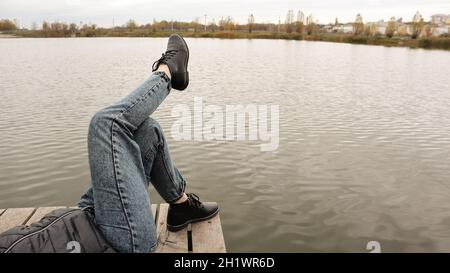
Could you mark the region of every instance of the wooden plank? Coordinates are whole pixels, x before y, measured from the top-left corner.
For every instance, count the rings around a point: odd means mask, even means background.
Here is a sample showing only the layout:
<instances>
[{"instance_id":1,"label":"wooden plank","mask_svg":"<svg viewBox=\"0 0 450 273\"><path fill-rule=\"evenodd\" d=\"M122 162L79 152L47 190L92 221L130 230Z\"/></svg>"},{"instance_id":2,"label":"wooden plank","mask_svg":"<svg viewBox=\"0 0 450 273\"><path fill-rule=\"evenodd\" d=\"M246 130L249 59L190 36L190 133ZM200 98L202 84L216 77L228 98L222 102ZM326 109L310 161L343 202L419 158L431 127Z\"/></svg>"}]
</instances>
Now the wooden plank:
<instances>
[{"instance_id":1,"label":"wooden plank","mask_svg":"<svg viewBox=\"0 0 450 273\"><path fill-rule=\"evenodd\" d=\"M157 206L156 204L152 204L151 207L151 209L153 217L154 222L156 220L155 216L156 217L157 210Z\"/></svg>"},{"instance_id":2,"label":"wooden plank","mask_svg":"<svg viewBox=\"0 0 450 273\"><path fill-rule=\"evenodd\" d=\"M209 220L197 223L193 223L191 227L192 231L192 252L201 253L226 253L226 248L221 225L219 213L216 216Z\"/></svg>"},{"instance_id":3,"label":"wooden plank","mask_svg":"<svg viewBox=\"0 0 450 273\"><path fill-rule=\"evenodd\" d=\"M192 251L197 252L204 253L208 252L225 253L226 249L219 215L209 220L189 225L190 234L192 239ZM158 205L152 203L151 209L154 219L156 218L158 245L156 252L169 253L185 253L189 252L188 245L188 230L186 228L178 232L172 232L168 231L166 222L169 205L165 204ZM18 225L26 224L30 224L41 219L43 216L52 211L63 207L41 207L37 209L31 208L20 208L0 209L0 233Z\"/></svg>"},{"instance_id":4,"label":"wooden plank","mask_svg":"<svg viewBox=\"0 0 450 273\"><path fill-rule=\"evenodd\" d=\"M16 226L24 224L31 216L35 210L35 208L8 208L0 217L0 233L1 233L7 230Z\"/></svg>"},{"instance_id":5,"label":"wooden plank","mask_svg":"<svg viewBox=\"0 0 450 273\"><path fill-rule=\"evenodd\" d=\"M62 208L66 208L64 207L39 207L29 220L28 220L26 224L29 225L37 221L38 221L47 214L54 210Z\"/></svg>"},{"instance_id":6,"label":"wooden plank","mask_svg":"<svg viewBox=\"0 0 450 273\"><path fill-rule=\"evenodd\" d=\"M188 249L187 228L177 232L171 232L167 230L166 220L168 208L169 205L165 203L166 204L160 204L159 209L157 225L157 230L158 246L155 252L166 253L187 253Z\"/></svg>"}]
</instances>

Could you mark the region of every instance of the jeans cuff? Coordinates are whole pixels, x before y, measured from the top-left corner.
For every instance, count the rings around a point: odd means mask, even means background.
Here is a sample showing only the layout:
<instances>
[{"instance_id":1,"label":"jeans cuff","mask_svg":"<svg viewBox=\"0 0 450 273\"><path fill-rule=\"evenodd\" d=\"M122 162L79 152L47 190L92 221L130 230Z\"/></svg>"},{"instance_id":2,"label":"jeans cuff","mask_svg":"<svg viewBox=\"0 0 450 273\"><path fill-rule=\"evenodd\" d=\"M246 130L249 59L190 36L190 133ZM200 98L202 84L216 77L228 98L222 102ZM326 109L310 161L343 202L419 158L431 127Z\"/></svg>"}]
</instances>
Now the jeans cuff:
<instances>
[{"instance_id":1,"label":"jeans cuff","mask_svg":"<svg viewBox=\"0 0 450 273\"><path fill-rule=\"evenodd\" d=\"M180 199L181 199L184 193L185 193L186 187L186 182L183 178L181 185L181 193L177 197L173 199L166 203L172 204L176 202Z\"/></svg>"},{"instance_id":2,"label":"jeans cuff","mask_svg":"<svg viewBox=\"0 0 450 273\"><path fill-rule=\"evenodd\" d=\"M156 71L155 70L154 75L157 75L161 77L164 81L168 83L169 87L170 90L171 88L171 80L165 72L161 71Z\"/></svg>"}]
</instances>

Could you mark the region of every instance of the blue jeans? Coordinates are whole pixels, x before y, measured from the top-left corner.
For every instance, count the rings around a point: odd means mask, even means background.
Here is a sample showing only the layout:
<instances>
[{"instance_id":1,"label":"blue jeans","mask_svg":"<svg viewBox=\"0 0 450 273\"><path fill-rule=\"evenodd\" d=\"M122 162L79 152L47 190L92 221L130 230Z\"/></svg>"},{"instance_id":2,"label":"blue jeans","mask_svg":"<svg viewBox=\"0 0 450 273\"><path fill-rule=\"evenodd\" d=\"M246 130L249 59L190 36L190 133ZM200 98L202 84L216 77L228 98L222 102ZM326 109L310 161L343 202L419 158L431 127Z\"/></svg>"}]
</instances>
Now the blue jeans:
<instances>
[{"instance_id":1,"label":"blue jeans","mask_svg":"<svg viewBox=\"0 0 450 273\"><path fill-rule=\"evenodd\" d=\"M163 132L158 122L149 117L169 94L171 87L170 80L164 72L155 72L140 86L122 100L96 113L90 123L88 135L88 148L91 177L91 187L82 197L78 205L82 207L90 206L94 207L96 223L107 241L119 252L152 252L157 244L156 228L150 207L150 201L148 193L149 180L165 201L169 203L177 201L184 193L186 182L172 162Z\"/></svg>"}]
</instances>

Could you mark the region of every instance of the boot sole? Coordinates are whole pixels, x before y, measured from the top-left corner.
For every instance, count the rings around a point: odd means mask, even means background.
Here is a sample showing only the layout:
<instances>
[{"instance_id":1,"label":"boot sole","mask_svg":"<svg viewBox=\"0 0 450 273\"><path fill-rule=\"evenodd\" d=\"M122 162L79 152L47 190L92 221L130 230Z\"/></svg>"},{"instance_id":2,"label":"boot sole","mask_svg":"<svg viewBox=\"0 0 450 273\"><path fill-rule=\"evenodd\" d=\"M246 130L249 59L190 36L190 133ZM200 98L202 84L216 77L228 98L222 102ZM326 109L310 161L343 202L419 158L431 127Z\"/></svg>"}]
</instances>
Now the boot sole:
<instances>
[{"instance_id":1,"label":"boot sole","mask_svg":"<svg viewBox=\"0 0 450 273\"><path fill-rule=\"evenodd\" d=\"M218 208L214 213L206 217L192 219L180 225L179 225L174 226L167 224L167 229L171 232L176 232L181 230L188 226L188 224L204 221L208 220L216 216L218 213L220 209Z\"/></svg>"},{"instance_id":2,"label":"boot sole","mask_svg":"<svg viewBox=\"0 0 450 273\"><path fill-rule=\"evenodd\" d=\"M189 58L190 53L189 52L189 48L184 38L180 35L178 36L181 38L185 45L187 50L187 57L185 65L185 67L186 75L185 73L186 78L184 86L185 87L181 89L178 91L182 91L186 89L189 83L189 74L187 70L187 69Z\"/></svg>"}]
</instances>

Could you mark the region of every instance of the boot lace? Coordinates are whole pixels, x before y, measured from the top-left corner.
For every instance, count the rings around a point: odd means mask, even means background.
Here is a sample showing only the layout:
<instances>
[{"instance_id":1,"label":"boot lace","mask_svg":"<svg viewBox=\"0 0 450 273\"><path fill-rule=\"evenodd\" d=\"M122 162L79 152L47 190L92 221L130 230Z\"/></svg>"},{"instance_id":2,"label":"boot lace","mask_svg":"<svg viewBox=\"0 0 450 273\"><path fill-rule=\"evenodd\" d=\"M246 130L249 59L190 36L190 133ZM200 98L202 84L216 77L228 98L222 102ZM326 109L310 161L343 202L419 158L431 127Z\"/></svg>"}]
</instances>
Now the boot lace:
<instances>
[{"instance_id":1,"label":"boot lace","mask_svg":"<svg viewBox=\"0 0 450 273\"><path fill-rule=\"evenodd\" d=\"M188 201L189 205L193 207L197 207L199 208L203 206L201 201L200 200L200 199L196 194L192 193L188 193L187 195L188 197Z\"/></svg>"},{"instance_id":2,"label":"boot lace","mask_svg":"<svg viewBox=\"0 0 450 273\"><path fill-rule=\"evenodd\" d=\"M163 64L167 64L167 61L171 59L171 58L175 56L178 51L179 50L169 50L162 54L162 56L158 60L153 63L152 67L152 71L156 71L157 70L159 65L163 63Z\"/></svg>"}]
</instances>

